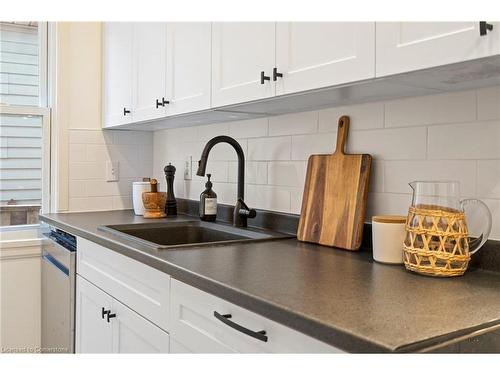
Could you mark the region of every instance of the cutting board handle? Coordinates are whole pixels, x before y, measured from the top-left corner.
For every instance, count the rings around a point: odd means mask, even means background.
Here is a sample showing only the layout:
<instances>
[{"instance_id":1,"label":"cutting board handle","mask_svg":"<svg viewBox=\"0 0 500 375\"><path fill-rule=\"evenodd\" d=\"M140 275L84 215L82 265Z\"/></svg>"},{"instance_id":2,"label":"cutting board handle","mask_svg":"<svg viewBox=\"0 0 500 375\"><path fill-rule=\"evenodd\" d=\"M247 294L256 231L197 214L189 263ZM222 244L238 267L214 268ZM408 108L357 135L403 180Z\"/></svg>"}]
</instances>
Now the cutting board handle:
<instances>
[{"instance_id":1,"label":"cutting board handle","mask_svg":"<svg viewBox=\"0 0 500 375\"><path fill-rule=\"evenodd\" d=\"M348 135L350 119L349 116L344 115L340 117L338 122L337 141L336 149L334 153L335 154L340 154L344 155L345 153L345 147L347 140L347 135Z\"/></svg>"}]
</instances>

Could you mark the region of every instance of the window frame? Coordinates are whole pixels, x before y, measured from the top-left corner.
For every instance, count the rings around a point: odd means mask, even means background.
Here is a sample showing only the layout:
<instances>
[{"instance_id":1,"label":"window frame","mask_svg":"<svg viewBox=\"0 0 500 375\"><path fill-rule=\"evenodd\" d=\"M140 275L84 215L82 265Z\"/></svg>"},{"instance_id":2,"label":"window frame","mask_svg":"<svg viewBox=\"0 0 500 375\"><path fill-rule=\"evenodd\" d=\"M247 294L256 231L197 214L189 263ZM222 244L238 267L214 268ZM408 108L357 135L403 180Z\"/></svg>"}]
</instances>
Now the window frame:
<instances>
[{"instance_id":1,"label":"window frame","mask_svg":"<svg viewBox=\"0 0 500 375\"><path fill-rule=\"evenodd\" d=\"M25 116L38 116L42 117L42 166L41 170L42 176L42 183L41 212L45 213L50 211L51 203L51 185L50 187L51 175L51 110L49 106L49 65L48 61L49 55L48 32L48 22L38 22L38 29L39 51L39 97L38 106L0 104L0 114L5 114Z\"/></svg>"},{"instance_id":2,"label":"window frame","mask_svg":"<svg viewBox=\"0 0 500 375\"><path fill-rule=\"evenodd\" d=\"M0 108L0 114L5 114L25 116L29 116L29 115L42 117L42 166L41 170L42 176L42 184L41 188L42 192L42 197L41 201L42 213L48 212L50 207L50 131L50 109L46 107L24 106L6 106L2 105Z\"/></svg>"}]
</instances>

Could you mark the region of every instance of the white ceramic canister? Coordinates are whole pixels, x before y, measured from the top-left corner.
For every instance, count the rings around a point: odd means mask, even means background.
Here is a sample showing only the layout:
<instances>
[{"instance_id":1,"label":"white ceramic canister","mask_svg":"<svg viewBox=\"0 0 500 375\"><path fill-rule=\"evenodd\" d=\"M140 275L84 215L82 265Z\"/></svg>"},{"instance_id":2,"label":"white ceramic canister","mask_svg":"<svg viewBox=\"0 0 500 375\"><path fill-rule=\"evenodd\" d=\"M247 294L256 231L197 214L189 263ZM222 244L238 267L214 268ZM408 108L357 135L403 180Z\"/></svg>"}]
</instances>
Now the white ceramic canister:
<instances>
[{"instance_id":1,"label":"white ceramic canister","mask_svg":"<svg viewBox=\"0 0 500 375\"><path fill-rule=\"evenodd\" d=\"M143 215L144 213L144 209L142 197L142 193L150 191L151 187L149 179L146 180L148 181L143 181L133 182L133 206L135 215Z\"/></svg>"},{"instance_id":2,"label":"white ceramic canister","mask_svg":"<svg viewBox=\"0 0 500 375\"><path fill-rule=\"evenodd\" d=\"M383 216L373 216L372 221L373 259L378 262L393 264L403 264L403 244L406 233L405 228L406 216L385 215Z\"/></svg>"}]
</instances>

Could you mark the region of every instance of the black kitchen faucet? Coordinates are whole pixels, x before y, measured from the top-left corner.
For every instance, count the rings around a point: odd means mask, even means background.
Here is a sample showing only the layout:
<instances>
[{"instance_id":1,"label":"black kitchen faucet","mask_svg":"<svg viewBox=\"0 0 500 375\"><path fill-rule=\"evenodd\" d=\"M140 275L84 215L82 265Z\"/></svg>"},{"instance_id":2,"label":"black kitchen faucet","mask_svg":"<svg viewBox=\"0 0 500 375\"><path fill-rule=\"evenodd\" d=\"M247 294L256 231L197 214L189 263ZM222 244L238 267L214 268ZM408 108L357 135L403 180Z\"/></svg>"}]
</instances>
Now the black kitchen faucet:
<instances>
[{"instance_id":1,"label":"black kitchen faucet","mask_svg":"<svg viewBox=\"0 0 500 375\"><path fill-rule=\"evenodd\" d=\"M237 201L234 208L233 217L233 226L238 227L247 227L247 218L254 218L256 215L256 211L247 207L244 201L244 178L245 160L242 148L236 140L228 136L217 136L208 141L202 153L201 158L198 163L197 175L204 176L210 151L217 143L229 143L235 150L238 157L238 171L237 194Z\"/></svg>"}]
</instances>

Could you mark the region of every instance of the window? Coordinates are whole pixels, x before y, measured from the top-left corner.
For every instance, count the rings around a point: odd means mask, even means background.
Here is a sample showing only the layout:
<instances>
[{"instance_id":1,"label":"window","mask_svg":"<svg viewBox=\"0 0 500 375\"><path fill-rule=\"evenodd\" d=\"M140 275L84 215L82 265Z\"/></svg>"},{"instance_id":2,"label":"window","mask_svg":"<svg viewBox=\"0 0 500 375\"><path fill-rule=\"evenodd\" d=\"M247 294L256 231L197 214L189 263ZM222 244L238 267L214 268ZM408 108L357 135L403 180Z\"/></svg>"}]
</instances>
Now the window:
<instances>
[{"instance_id":1,"label":"window","mask_svg":"<svg viewBox=\"0 0 500 375\"><path fill-rule=\"evenodd\" d=\"M45 23L31 22L0 22L0 188L0 226L11 225L34 224L38 222L38 213L41 207L48 207L49 161L49 129L50 112L46 106L47 94L46 74L47 70L47 28Z\"/></svg>"}]
</instances>

